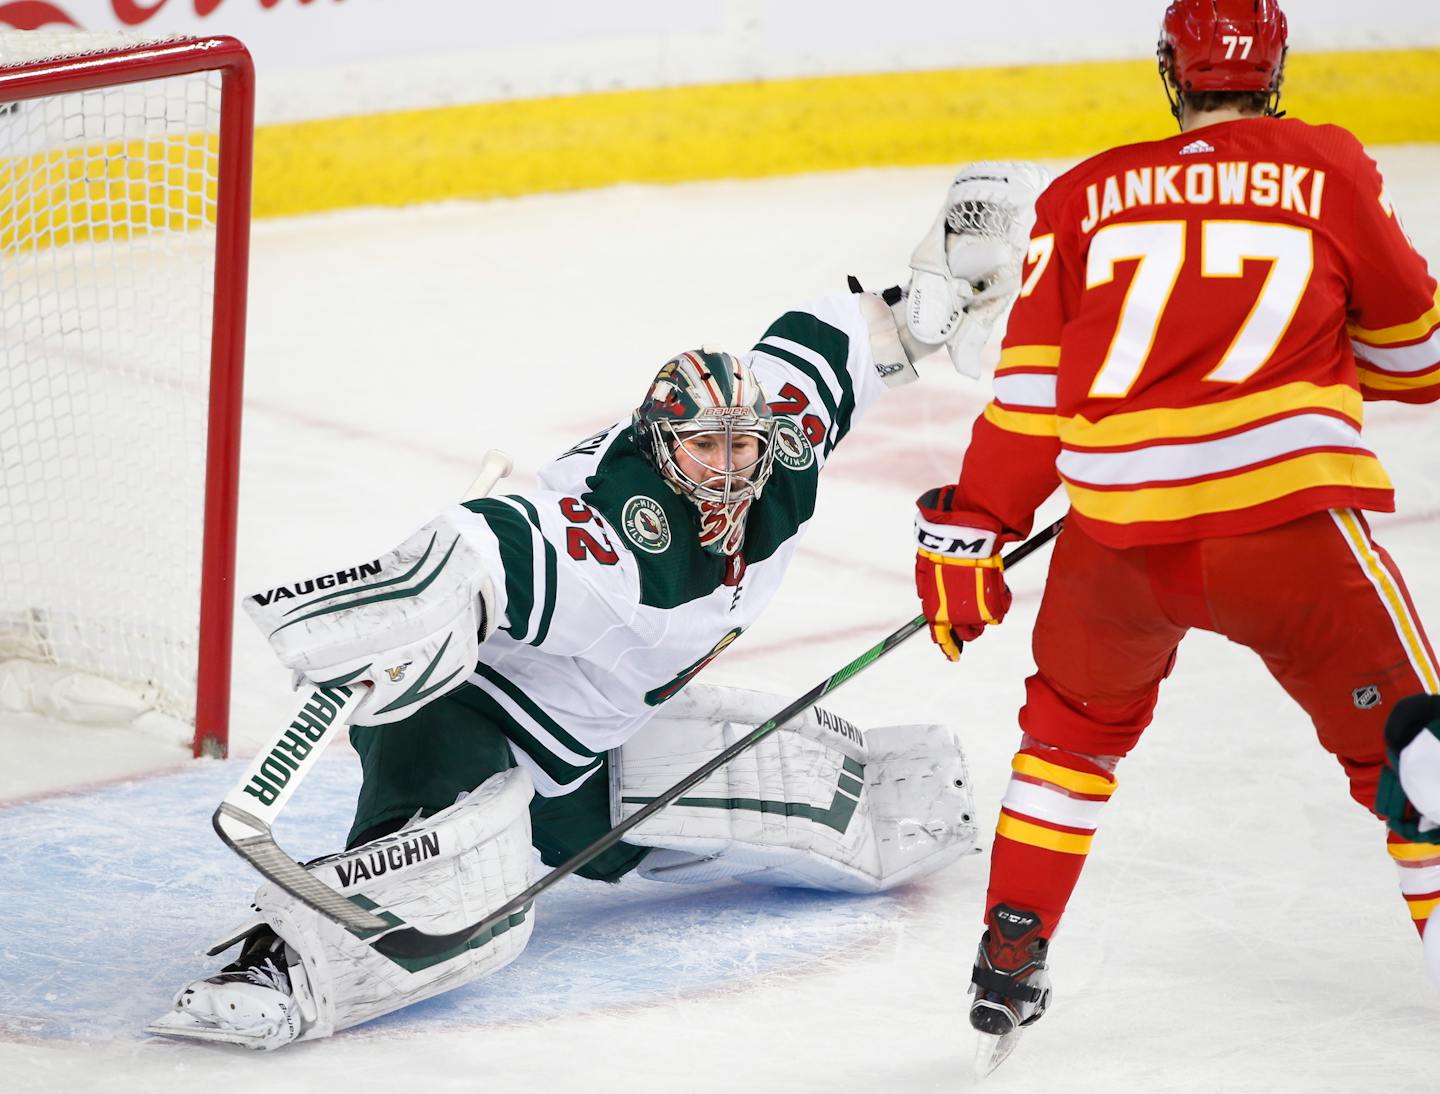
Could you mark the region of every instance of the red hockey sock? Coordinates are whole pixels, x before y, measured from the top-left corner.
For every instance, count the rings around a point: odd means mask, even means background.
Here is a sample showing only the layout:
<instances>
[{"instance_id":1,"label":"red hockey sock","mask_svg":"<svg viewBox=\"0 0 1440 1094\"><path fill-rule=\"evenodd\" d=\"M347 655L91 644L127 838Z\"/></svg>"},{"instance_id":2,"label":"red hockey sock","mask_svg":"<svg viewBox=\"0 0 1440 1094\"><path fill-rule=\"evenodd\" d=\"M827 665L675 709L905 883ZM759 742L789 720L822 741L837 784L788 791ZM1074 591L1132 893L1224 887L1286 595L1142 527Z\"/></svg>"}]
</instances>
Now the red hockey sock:
<instances>
[{"instance_id":1,"label":"red hockey sock","mask_svg":"<svg viewBox=\"0 0 1440 1094\"><path fill-rule=\"evenodd\" d=\"M1387 835L1388 849L1398 868L1401 891L1417 929L1423 936L1428 918L1440 903L1440 844L1411 842L1390 831Z\"/></svg>"},{"instance_id":2,"label":"red hockey sock","mask_svg":"<svg viewBox=\"0 0 1440 1094\"><path fill-rule=\"evenodd\" d=\"M1011 778L1002 806L992 853L987 909L1002 903L1039 914L1044 926L1041 934L1048 938L1057 926L1085 862L1102 807L1114 791L1117 782L1112 774L1092 761L1061 750L1039 747L1024 748L1013 758Z\"/></svg>"}]
</instances>

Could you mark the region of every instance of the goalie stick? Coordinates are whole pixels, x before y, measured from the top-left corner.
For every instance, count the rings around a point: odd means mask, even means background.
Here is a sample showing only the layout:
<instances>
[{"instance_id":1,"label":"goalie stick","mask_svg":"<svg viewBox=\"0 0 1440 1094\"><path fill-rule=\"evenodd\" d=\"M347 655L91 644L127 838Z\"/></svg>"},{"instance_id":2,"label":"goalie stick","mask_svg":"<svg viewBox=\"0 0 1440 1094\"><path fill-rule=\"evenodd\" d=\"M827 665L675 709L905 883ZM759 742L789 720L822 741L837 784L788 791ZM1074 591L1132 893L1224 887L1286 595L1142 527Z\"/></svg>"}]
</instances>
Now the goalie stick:
<instances>
[{"instance_id":1,"label":"goalie stick","mask_svg":"<svg viewBox=\"0 0 1440 1094\"><path fill-rule=\"evenodd\" d=\"M219 838L267 879L338 924L359 931L385 930L393 921L376 916L317 880L279 846L272 835L272 824L331 740L345 729L364 695L363 688L339 687L315 687L293 720L255 757L240 780L217 807L211 822ZM465 496L467 500L485 496L513 469L508 455L493 448L483 455L479 471Z\"/></svg>"},{"instance_id":2,"label":"goalie stick","mask_svg":"<svg viewBox=\"0 0 1440 1094\"><path fill-rule=\"evenodd\" d=\"M623 836L720 768L823 698L928 625L923 613L909 621L736 742L503 905L474 924L449 933L433 934L411 927L400 926L371 940L376 951L396 960L427 958L446 952L470 942L533 901L535 897L619 842ZM1006 569L1015 565L1055 537L1064 525L1062 517L1008 553L1002 560Z\"/></svg>"}]
</instances>

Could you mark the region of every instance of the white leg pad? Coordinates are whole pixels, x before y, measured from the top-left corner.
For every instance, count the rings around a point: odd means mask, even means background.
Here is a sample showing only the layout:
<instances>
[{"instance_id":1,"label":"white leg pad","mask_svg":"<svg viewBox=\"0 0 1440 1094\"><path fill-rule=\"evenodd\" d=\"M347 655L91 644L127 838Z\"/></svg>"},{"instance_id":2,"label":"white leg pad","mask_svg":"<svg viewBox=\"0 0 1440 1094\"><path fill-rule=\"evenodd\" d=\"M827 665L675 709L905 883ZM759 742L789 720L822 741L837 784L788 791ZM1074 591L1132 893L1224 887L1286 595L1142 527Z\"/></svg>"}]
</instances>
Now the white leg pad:
<instances>
[{"instance_id":1,"label":"white leg pad","mask_svg":"<svg viewBox=\"0 0 1440 1094\"><path fill-rule=\"evenodd\" d=\"M890 726L864 731L821 708L812 708L734 760L626 836L627 842L654 847L637 872L656 881L699 882L731 877L755 883L858 892L880 892L929 873L978 850L974 809L963 751L955 733L944 726ZM642 731L611 755L612 812L617 822L632 814L784 706L784 699L762 693L692 684Z\"/></svg>"},{"instance_id":2,"label":"white leg pad","mask_svg":"<svg viewBox=\"0 0 1440 1094\"><path fill-rule=\"evenodd\" d=\"M492 777L448 809L368 844L307 864L310 872L345 895L429 932L451 932L480 919L531 885L533 856L528 806L534 790L524 769L514 769ZM253 1030L227 1029L224 1022L178 1024L173 1015L151 1026L152 1032L273 1049L292 1040L320 1038L489 975L513 961L527 945L533 926L533 908L515 914L489 938L476 940L458 952L423 961L396 961L381 955L357 935L323 917L268 881L256 893L255 906L260 916L220 943L212 954L230 946L262 921L286 942L292 1000L285 1004L286 1015L298 1014L300 1020L268 1025L262 1037Z\"/></svg>"}]
</instances>

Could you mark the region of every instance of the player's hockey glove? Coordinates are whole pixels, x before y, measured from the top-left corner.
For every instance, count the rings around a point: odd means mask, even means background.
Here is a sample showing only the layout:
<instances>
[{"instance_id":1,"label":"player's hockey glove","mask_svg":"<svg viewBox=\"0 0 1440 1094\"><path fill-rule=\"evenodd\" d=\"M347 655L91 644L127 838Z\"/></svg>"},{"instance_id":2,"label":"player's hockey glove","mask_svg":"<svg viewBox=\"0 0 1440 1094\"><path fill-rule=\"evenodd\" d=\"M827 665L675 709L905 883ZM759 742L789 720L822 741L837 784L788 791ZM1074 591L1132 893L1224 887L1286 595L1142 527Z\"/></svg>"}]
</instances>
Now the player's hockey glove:
<instances>
[{"instance_id":1,"label":"player's hockey glove","mask_svg":"<svg viewBox=\"0 0 1440 1094\"><path fill-rule=\"evenodd\" d=\"M959 660L961 643L978 638L986 625L1001 622L1011 604L1011 594L1004 581L1000 547L1019 538L986 514L956 508L954 485L929 490L917 500L915 524L917 547L915 570L916 587L933 640L951 661Z\"/></svg>"},{"instance_id":2,"label":"player's hockey glove","mask_svg":"<svg viewBox=\"0 0 1440 1094\"><path fill-rule=\"evenodd\" d=\"M1375 809L1385 818L1390 829L1411 842L1440 843L1440 696L1421 694L1400 700L1391 711L1386 726L1387 763L1381 774Z\"/></svg>"}]
</instances>

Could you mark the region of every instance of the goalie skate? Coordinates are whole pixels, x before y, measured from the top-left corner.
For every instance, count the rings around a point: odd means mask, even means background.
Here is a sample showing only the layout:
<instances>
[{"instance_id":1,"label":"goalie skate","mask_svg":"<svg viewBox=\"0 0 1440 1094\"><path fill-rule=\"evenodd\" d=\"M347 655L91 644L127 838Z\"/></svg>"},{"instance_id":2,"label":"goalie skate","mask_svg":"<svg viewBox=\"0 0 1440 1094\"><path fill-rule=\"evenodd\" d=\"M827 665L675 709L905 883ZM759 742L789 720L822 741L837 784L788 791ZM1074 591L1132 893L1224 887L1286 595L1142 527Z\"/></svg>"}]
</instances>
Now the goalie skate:
<instances>
[{"instance_id":1,"label":"goalie skate","mask_svg":"<svg viewBox=\"0 0 1440 1094\"><path fill-rule=\"evenodd\" d=\"M974 997L969 1014L971 1024L978 1034L974 1065L977 1078L987 1077L1012 1053L1024 1029L1039 1019L1050 1003L1051 991L1046 959L1048 940L1039 936L1043 924L1037 915L998 903L987 915L987 928L981 940L972 977L971 991Z\"/></svg>"},{"instance_id":2,"label":"goalie skate","mask_svg":"<svg viewBox=\"0 0 1440 1094\"><path fill-rule=\"evenodd\" d=\"M213 976L192 982L178 993L172 1010L146 1027L148 1033L176 1038L237 1045L255 1049L275 1049L296 1039L302 1031L302 1021L298 1004L292 991L284 944L267 928L262 928L247 941L238 959Z\"/></svg>"}]
</instances>

